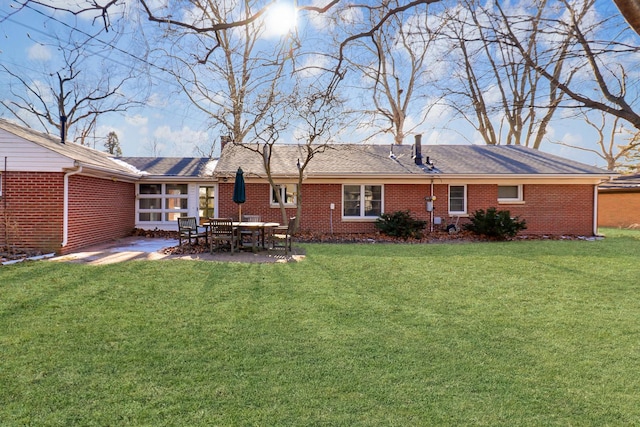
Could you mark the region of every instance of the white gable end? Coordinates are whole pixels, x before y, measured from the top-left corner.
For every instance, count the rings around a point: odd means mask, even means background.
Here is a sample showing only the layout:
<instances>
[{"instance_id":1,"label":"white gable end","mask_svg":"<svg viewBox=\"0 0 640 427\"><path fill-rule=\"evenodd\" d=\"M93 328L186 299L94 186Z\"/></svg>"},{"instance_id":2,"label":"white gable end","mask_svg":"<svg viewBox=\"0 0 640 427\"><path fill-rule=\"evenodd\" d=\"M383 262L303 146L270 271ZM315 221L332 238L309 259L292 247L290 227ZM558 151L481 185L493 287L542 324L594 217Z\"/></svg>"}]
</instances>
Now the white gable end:
<instances>
[{"instance_id":1,"label":"white gable end","mask_svg":"<svg viewBox=\"0 0 640 427\"><path fill-rule=\"evenodd\" d=\"M65 169L74 167L74 160L10 133L0 128L0 171L5 171L5 158L6 160L6 171L45 172L61 172Z\"/></svg>"}]
</instances>

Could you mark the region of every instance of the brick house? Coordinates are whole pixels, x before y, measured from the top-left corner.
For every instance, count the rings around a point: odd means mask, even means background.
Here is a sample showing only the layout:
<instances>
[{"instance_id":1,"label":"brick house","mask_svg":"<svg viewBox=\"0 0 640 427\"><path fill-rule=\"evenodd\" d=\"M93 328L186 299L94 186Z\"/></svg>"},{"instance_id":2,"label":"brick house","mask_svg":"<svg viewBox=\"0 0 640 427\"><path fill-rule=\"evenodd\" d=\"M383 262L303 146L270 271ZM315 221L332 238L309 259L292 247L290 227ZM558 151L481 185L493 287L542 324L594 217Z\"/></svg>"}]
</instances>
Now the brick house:
<instances>
[{"instance_id":1,"label":"brick house","mask_svg":"<svg viewBox=\"0 0 640 427\"><path fill-rule=\"evenodd\" d=\"M216 161L206 158L114 158L106 153L72 143L62 144L59 138L22 127L0 118L0 223L0 248L7 244L24 249L34 249L64 254L82 247L130 235L134 228L177 230L176 220L178 216L214 215L214 185L211 176Z\"/></svg>"},{"instance_id":2,"label":"brick house","mask_svg":"<svg viewBox=\"0 0 640 427\"><path fill-rule=\"evenodd\" d=\"M25 249L38 249L49 252L66 253L81 247L130 234L134 223L134 211L133 204L135 185L138 175L130 168L111 159L104 153L74 144L62 144L58 138L18 126L5 120L0 121L0 247L7 244Z\"/></svg>"},{"instance_id":3,"label":"brick house","mask_svg":"<svg viewBox=\"0 0 640 427\"><path fill-rule=\"evenodd\" d=\"M526 219L529 233L594 235L597 222L597 186L616 174L521 146L440 145L423 146L417 137L415 144L406 146L335 144L313 158L305 173L301 194L297 189L297 160L303 158L302 147L290 144L276 145L272 153L272 170L277 189L271 189L265 174L261 156L231 142L223 147L220 159L198 158L175 158L113 157L103 152L74 144L62 144L59 138L27 129L0 118L0 247L8 244L26 249L37 249L65 254L83 247L129 235L134 228L176 230L178 216L238 217L238 207L232 200L235 173L240 165L245 172L247 199L242 208L243 214L260 215L264 221L282 222L282 216L274 195L277 190L286 202L286 216L296 215L296 198L303 197L300 229L314 232L353 233L372 232L378 214L408 209L416 217L428 221L430 230L441 228L454 221L464 222L475 210L494 206Z\"/></svg>"},{"instance_id":4,"label":"brick house","mask_svg":"<svg viewBox=\"0 0 640 427\"><path fill-rule=\"evenodd\" d=\"M300 229L305 231L344 233L364 233L373 231L376 218L381 214L409 209L414 217L428 221L430 229L440 229L451 223L468 221L469 215L477 210L492 207L509 212L527 220L527 234L550 234L595 235L597 228L597 188L600 183L613 177L614 173L522 146L454 145L422 145L418 135L413 145L383 145L335 144L313 158L305 172L302 193L303 200ZM280 210L266 176L261 155L231 143L223 148L215 173L218 183L218 212L220 216L237 217L237 206L232 202L233 182L237 168L242 166L246 183L247 199L242 208L243 214L261 215L264 220L282 222ZM296 145L283 144L274 146L271 156L272 175L280 193L287 203L287 217L296 215L298 159L305 158L304 149Z\"/></svg>"},{"instance_id":5,"label":"brick house","mask_svg":"<svg viewBox=\"0 0 640 427\"><path fill-rule=\"evenodd\" d=\"M598 191L598 226L605 227L640 228L640 174L634 174L621 176L611 181L601 184Z\"/></svg>"}]
</instances>

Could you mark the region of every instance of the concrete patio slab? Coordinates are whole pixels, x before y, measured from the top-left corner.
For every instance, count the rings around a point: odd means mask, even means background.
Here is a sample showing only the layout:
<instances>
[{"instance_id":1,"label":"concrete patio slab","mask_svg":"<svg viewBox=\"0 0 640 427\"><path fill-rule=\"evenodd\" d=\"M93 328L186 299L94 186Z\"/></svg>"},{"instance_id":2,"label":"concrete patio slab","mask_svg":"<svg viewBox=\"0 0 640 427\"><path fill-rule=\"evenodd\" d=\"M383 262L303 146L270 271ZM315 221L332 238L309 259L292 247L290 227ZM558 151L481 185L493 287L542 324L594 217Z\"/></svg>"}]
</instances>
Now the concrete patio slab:
<instances>
[{"instance_id":1,"label":"concrete patio slab","mask_svg":"<svg viewBox=\"0 0 640 427\"><path fill-rule=\"evenodd\" d=\"M304 256L299 249L294 248L293 254L286 258L282 250L266 250L255 253L248 251L235 252L233 255L227 252L210 254L209 252L176 255L165 254L163 250L167 248L178 246L178 240L174 239L133 236L102 244L85 248L77 252L51 258L49 260L59 262L66 262L85 263L95 265L101 265L134 260L173 260L177 259L186 260L230 262L251 263L270 263L296 261L301 260Z\"/></svg>"}]
</instances>

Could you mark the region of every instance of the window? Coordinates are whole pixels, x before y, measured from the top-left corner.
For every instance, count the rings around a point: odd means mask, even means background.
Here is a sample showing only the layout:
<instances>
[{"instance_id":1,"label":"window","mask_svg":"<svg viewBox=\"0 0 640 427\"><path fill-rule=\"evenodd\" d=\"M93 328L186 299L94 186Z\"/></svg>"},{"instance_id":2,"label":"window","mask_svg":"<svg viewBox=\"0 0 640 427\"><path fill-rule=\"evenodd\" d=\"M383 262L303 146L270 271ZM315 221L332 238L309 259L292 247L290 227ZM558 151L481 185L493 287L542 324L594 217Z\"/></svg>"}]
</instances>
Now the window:
<instances>
[{"instance_id":1,"label":"window","mask_svg":"<svg viewBox=\"0 0 640 427\"><path fill-rule=\"evenodd\" d=\"M522 185L498 185L498 202L519 202L523 201Z\"/></svg>"},{"instance_id":2,"label":"window","mask_svg":"<svg viewBox=\"0 0 640 427\"><path fill-rule=\"evenodd\" d=\"M139 184L138 209L138 220L142 222L169 222L176 221L178 217L186 216L188 207L188 184Z\"/></svg>"},{"instance_id":3,"label":"window","mask_svg":"<svg viewBox=\"0 0 640 427\"><path fill-rule=\"evenodd\" d=\"M449 185L449 214L466 214L466 185L459 186L455 185Z\"/></svg>"},{"instance_id":4,"label":"window","mask_svg":"<svg viewBox=\"0 0 640 427\"><path fill-rule=\"evenodd\" d=\"M383 193L381 185L343 185L343 217L367 217L378 218L382 213L382 208L383 202L382 197Z\"/></svg>"},{"instance_id":5,"label":"window","mask_svg":"<svg viewBox=\"0 0 640 427\"><path fill-rule=\"evenodd\" d=\"M215 218L215 187L211 186L199 186L199 216L202 218Z\"/></svg>"},{"instance_id":6,"label":"window","mask_svg":"<svg viewBox=\"0 0 640 427\"><path fill-rule=\"evenodd\" d=\"M297 184L289 183L291 184L280 184L271 190L271 205L278 205L276 194L278 190L283 203L286 205L290 205L295 206L297 198Z\"/></svg>"}]
</instances>

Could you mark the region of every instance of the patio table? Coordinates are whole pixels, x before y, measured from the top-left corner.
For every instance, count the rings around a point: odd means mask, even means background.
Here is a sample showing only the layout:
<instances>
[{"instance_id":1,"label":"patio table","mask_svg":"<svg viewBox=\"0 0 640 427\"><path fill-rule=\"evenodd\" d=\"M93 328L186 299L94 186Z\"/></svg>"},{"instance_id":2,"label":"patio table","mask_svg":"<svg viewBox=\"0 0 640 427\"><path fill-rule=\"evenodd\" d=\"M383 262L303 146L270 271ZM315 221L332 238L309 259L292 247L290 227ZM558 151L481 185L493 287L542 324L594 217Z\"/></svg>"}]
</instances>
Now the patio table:
<instances>
[{"instance_id":1,"label":"patio table","mask_svg":"<svg viewBox=\"0 0 640 427\"><path fill-rule=\"evenodd\" d=\"M238 222L233 221L233 226L236 231L238 239L238 248L241 248L241 230L247 230L252 231L252 251L256 252L258 245L253 231L258 231L260 234L261 245L264 250L265 248L265 235L267 230L271 230L281 225L275 222L244 221ZM206 222L201 225L207 228L207 233L210 233L211 222Z\"/></svg>"},{"instance_id":2,"label":"patio table","mask_svg":"<svg viewBox=\"0 0 640 427\"><path fill-rule=\"evenodd\" d=\"M270 222L246 221L232 223L237 227L238 233L238 240L241 245L241 231L244 230L252 231L251 235L252 237L252 251L256 251L257 248L256 235L253 231L258 231L260 235L262 249L265 249L265 235L267 230L271 230L276 227L280 227L280 223Z\"/></svg>"}]
</instances>

